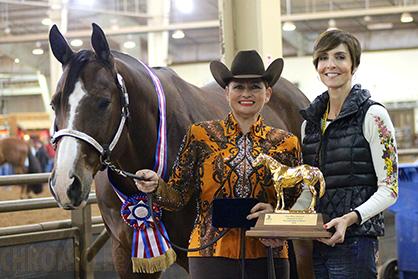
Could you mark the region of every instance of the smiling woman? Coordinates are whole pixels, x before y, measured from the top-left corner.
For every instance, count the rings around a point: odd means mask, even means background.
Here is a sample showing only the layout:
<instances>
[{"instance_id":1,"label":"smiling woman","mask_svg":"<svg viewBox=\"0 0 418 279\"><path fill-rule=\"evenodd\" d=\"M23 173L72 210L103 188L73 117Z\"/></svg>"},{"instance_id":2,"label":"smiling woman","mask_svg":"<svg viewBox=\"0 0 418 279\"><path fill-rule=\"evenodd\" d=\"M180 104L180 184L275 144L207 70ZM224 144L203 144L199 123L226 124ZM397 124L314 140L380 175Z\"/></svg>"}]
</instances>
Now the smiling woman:
<instances>
[{"instance_id":1,"label":"smiling woman","mask_svg":"<svg viewBox=\"0 0 418 279\"><path fill-rule=\"evenodd\" d=\"M323 197L318 200L315 210L320 213L324 213L331 217L331 221L324 225L325 229L335 228L335 232L330 239L321 239L313 242L313 257L315 278L324 279L340 276L347 278L377 278L376 260L378 251L378 237L383 235L383 211L397 200L397 159L395 133L391 120L385 108L378 103L371 100L370 92L358 84L352 85L352 78L360 63L361 46L358 40L350 34L341 30L330 30L321 34L314 45L314 64L322 82L327 86L328 90L316 98L309 107L301 112L306 121L302 124L303 156L304 163L320 168L326 180L326 191Z\"/></svg>"},{"instance_id":2,"label":"smiling woman","mask_svg":"<svg viewBox=\"0 0 418 279\"><path fill-rule=\"evenodd\" d=\"M210 67L212 74L217 82L224 90L231 111L224 120L216 120L200 122L190 126L185 137L171 175L167 183L154 172L146 169L139 170L136 174L145 180L135 180L138 190L155 195L155 201L162 207L170 211L181 210L197 192L198 209L194 229L191 235L189 248L194 249L212 241L220 234L219 230L212 226L212 209L213 201L218 198L255 198L258 203L253 207L246 218L250 220L258 218L260 214L273 211L273 207L277 202L276 193L269 173L265 172L263 166L252 166L252 163L260 153L266 153L282 163L293 167L300 164L300 150L297 137L286 131L265 125L260 112L272 95L272 87L279 79L283 66L283 59L275 59L265 71L261 56L255 51L240 51L234 59L230 71L223 63L216 61L211 62ZM245 230L241 228L233 228L217 241L215 246L198 251L189 252L190 278L209 279L224 278L227 271L227 278L268 278L267 250L263 243L257 239L245 236ZM278 278L289 279L288 245L281 239L274 251L274 257L270 271L274 269ZM294 204L301 191L299 183L285 194L285 205L287 209ZM245 264L240 261L245 258Z\"/></svg>"}]
</instances>

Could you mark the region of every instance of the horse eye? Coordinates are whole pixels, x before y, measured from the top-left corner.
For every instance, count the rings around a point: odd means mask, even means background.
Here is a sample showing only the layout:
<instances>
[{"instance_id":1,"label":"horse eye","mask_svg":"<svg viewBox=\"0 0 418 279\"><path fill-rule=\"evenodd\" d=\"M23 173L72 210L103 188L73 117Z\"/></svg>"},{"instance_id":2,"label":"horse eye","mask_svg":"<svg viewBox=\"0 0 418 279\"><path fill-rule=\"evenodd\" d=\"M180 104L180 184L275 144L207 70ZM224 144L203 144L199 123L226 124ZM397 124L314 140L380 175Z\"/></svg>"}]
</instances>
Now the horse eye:
<instances>
[{"instance_id":1,"label":"horse eye","mask_svg":"<svg viewBox=\"0 0 418 279\"><path fill-rule=\"evenodd\" d=\"M52 103L50 103L51 108L54 112L55 110L55 105Z\"/></svg>"},{"instance_id":2,"label":"horse eye","mask_svg":"<svg viewBox=\"0 0 418 279\"><path fill-rule=\"evenodd\" d=\"M107 99L101 98L103 99L100 99L97 105L97 107L98 109L103 111L107 109L109 106L109 105L111 102Z\"/></svg>"}]
</instances>

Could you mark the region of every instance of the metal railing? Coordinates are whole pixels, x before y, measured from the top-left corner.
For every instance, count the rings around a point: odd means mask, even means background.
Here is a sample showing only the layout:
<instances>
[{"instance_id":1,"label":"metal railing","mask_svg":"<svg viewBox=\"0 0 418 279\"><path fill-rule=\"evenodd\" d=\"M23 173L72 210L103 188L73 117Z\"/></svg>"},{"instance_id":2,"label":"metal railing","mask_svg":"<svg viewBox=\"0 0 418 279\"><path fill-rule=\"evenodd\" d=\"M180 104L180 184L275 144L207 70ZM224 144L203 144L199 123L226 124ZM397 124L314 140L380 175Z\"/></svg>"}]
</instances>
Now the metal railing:
<instances>
[{"instance_id":1,"label":"metal railing","mask_svg":"<svg viewBox=\"0 0 418 279\"><path fill-rule=\"evenodd\" d=\"M97 204L95 193L90 193L87 205L81 209L71 211L71 220L65 220L26 225L6 227L0 229L0 246L13 245L17 243L28 243L46 240L73 237L75 238L75 261L76 269L80 272L75 276L82 279L94 279L93 259L110 237L109 236L103 224L101 216L91 217L91 204ZM41 198L25 199L10 201L0 201L0 213L53 208L58 208L59 206L53 197ZM49 173L39 173L37 174L5 175L0 177L0 186L44 183L48 182ZM93 243L92 239L93 232L97 232L100 228L100 234Z\"/></svg>"}]
</instances>

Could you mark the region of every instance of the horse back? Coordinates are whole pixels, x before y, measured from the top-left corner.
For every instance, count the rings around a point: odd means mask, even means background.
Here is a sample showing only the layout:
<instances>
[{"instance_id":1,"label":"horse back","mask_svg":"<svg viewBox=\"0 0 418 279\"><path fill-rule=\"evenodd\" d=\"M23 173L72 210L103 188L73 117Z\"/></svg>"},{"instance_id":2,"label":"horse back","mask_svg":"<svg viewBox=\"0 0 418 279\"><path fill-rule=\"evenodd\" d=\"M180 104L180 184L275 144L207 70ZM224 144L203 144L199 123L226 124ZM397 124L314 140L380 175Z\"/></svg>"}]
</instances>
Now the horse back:
<instances>
[{"instance_id":1,"label":"horse back","mask_svg":"<svg viewBox=\"0 0 418 279\"><path fill-rule=\"evenodd\" d=\"M8 137L10 138L5 138L0 141L0 164L6 163L6 162L10 163L14 167L20 167L23 169L24 165L28 152L29 145L22 139L15 137Z\"/></svg>"}]
</instances>

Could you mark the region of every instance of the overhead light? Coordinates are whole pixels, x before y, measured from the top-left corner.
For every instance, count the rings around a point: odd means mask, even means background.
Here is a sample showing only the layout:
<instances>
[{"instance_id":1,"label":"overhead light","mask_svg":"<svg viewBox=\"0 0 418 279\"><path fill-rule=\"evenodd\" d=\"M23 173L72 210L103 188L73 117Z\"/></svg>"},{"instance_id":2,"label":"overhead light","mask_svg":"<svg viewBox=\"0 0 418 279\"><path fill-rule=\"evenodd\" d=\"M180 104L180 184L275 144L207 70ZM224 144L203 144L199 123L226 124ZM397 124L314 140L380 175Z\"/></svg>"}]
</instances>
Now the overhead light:
<instances>
[{"instance_id":1,"label":"overhead light","mask_svg":"<svg viewBox=\"0 0 418 279\"><path fill-rule=\"evenodd\" d=\"M37 55L42 55L44 52L42 48L41 49L41 44L38 40L36 43L36 47L32 50L32 54Z\"/></svg>"},{"instance_id":2,"label":"overhead light","mask_svg":"<svg viewBox=\"0 0 418 279\"><path fill-rule=\"evenodd\" d=\"M285 31L293 31L297 28L296 27L293 22L289 21L285 21L287 22L284 22L282 29Z\"/></svg>"},{"instance_id":3,"label":"overhead light","mask_svg":"<svg viewBox=\"0 0 418 279\"><path fill-rule=\"evenodd\" d=\"M172 34L172 38L177 39L181 39L185 37L185 35L183 31L179 29L177 30Z\"/></svg>"},{"instance_id":4,"label":"overhead light","mask_svg":"<svg viewBox=\"0 0 418 279\"><path fill-rule=\"evenodd\" d=\"M328 22L328 26L327 30L333 30L337 29L337 25L335 19L330 19Z\"/></svg>"},{"instance_id":5,"label":"overhead light","mask_svg":"<svg viewBox=\"0 0 418 279\"><path fill-rule=\"evenodd\" d=\"M127 37L127 42L126 40L123 44L123 47L129 49L133 48L137 45L136 44L132 39L132 35L130 34L128 34Z\"/></svg>"},{"instance_id":6,"label":"overhead light","mask_svg":"<svg viewBox=\"0 0 418 279\"><path fill-rule=\"evenodd\" d=\"M112 18L110 22L111 22L111 29L113 30L117 30L119 29L118 20L116 18Z\"/></svg>"},{"instance_id":7,"label":"overhead light","mask_svg":"<svg viewBox=\"0 0 418 279\"><path fill-rule=\"evenodd\" d=\"M408 23L413 21L414 20L412 16L409 12L406 12L402 13L402 14L400 19L402 23Z\"/></svg>"},{"instance_id":8,"label":"overhead light","mask_svg":"<svg viewBox=\"0 0 418 279\"><path fill-rule=\"evenodd\" d=\"M391 22L388 22L384 23L373 23L367 24L367 29L372 30L376 30L389 29L393 28L393 23Z\"/></svg>"},{"instance_id":9,"label":"overhead light","mask_svg":"<svg viewBox=\"0 0 418 279\"><path fill-rule=\"evenodd\" d=\"M39 48L36 48L32 50L32 54L37 55L42 55L44 53L43 49Z\"/></svg>"},{"instance_id":10,"label":"overhead light","mask_svg":"<svg viewBox=\"0 0 418 279\"><path fill-rule=\"evenodd\" d=\"M193 1L191 0L176 0L176 6L179 11L183 13L190 13L193 9Z\"/></svg>"},{"instance_id":11,"label":"overhead light","mask_svg":"<svg viewBox=\"0 0 418 279\"><path fill-rule=\"evenodd\" d=\"M70 44L75 47L78 47L83 45L83 41L79 39L75 39L71 41Z\"/></svg>"},{"instance_id":12,"label":"overhead light","mask_svg":"<svg viewBox=\"0 0 418 279\"><path fill-rule=\"evenodd\" d=\"M370 22L372 19L370 15L365 15L367 16L364 16L363 20L366 22Z\"/></svg>"},{"instance_id":13,"label":"overhead light","mask_svg":"<svg viewBox=\"0 0 418 279\"><path fill-rule=\"evenodd\" d=\"M128 49L133 48L137 45L136 44L134 41L129 40L129 41L124 42L123 46Z\"/></svg>"},{"instance_id":14,"label":"overhead light","mask_svg":"<svg viewBox=\"0 0 418 279\"><path fill-rule=\"evenodd\" d=\"M46 26L50 26L52 24L52 20L48 17L43 19L42 19L41 23Z\"/></svg>"},{"instance_id":15,"label":"overhead light","mask_svg":"<svg viewBox=\"0 0 418 279\"><path fill-rule=\"evenodd\" d=\"M15 58L14 61L16 64L20 63L20 59L19 58Z\"/></svg>"}]
</instances>

